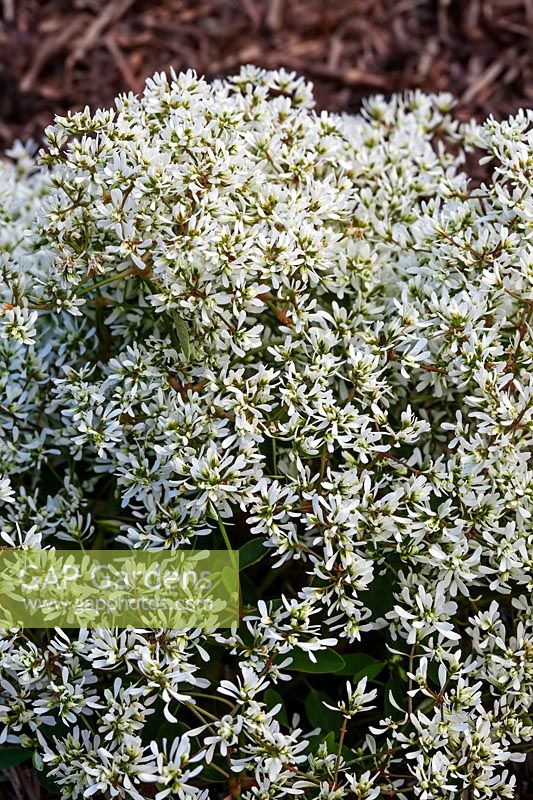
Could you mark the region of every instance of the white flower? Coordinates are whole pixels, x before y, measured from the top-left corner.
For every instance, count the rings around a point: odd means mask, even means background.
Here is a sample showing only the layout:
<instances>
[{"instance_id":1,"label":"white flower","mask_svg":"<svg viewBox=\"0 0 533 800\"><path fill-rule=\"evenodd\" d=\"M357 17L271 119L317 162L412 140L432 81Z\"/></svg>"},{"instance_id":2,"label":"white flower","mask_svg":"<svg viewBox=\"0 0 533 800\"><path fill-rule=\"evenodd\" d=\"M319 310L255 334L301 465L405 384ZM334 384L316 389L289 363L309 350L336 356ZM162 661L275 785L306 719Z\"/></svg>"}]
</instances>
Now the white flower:
<instances>
[{"instance_id":1,"label":"white flower","mask_svg":"<svg viewBox=\"0 0 533 800\"><path fill-rule=\"evenodd\" d=\"M242 677L238 676L236 684L227 680L221 680L219 688L219 692L224 695L235 698L238 704L254 698L256 694L263 690L268 686L269 682L266 678L262 677L249 667L243 666L241 669Z\"/></svg>"},{"instance_id":2,"label":"white flower","mask_svg":"<svg viewBox=\"0 0 533 800\"><path fill-rule=\"evenodd\" d=\"M183 800L193 797L198 799L207 797L206 792L200 792L195 786L190 783L202 770L202 765L197 763L203 758L203 753L191 754L190 738L186 735L175 739L169 747L167 740L163 739L160 748L156 742L151 742L150 749L155 758L154 772L141 773L140 778L146 782L156 782L166 787L156 794L156 800L161 800L171 795Z\"/></svg>"},{"instance_id":3,"label":"white flower","mask_svg":"<svg viewBox=\"0 0 533 800\"><path fill-rule=\"evenodd\" d=\"M340 711L345 719L349 719L361 712L369 710L376 707L368 704L377 697L377 690L373 689L368 692L365 692L367 681L367 677L363 677L354 688L348 680L346 686L347 701L339 701L336 705L324 704L327 708Z\"/></svg>"},{"instance_id":4,"label":"white flower","mask_svg":"<svg viewBox=\"0 0 533 800\"><path fill-rule=\"evenodd\" d=\"M26 344L26 345L35 344L35 337L37 334L35 324L38 318L38 311L30 311L25 307L14 306L10 307L9 304L4 304L3 308L0 308L0 336L4 338L9 339Z\"/></svg>"},{"instance_id":5,"label":"white flower","mask_svg":"<svg viewBox=\"0 0 533 800\"><path fill-rule=\"evenodd\" d=\"M311 86L293 73L244 67L238 75L209 83L192 72L154 75L141 96L122 95L111 110L83 110L55 120L37 164L30 149L17 144L0 164L0 530L5 548L98 547L167 550L202 546L243 548L242 619L233 629L37 631L5 630L0 635L0 741L32 749L36 766L46 765L63 798L199 798L238 795L244 800L272 800L305 794L330 800L416 794L419 800L513 798L514 782L506 770L533 742L532 486L533 362L533 258L531 253L533 112L525 110L506 120L461 124L452 118L450 95L370 97L356 116L314 112ZM470 180L468 151L480 154L488 172L483 186ZM343 725L318 735L319 722L323 699ZM334 703L348 675L346 696Z\"/></svg>"},{"instance_id":6,"label":"white flower","mask_svg":"<svg viewBox=\"0 0 533 800\"><path fill-rule=\"evenodd\" d=\"M13 489L9 478L4 478L0 480L0 501L4 503L15 503L15 493Z\"/></svg>"}]
</instances>

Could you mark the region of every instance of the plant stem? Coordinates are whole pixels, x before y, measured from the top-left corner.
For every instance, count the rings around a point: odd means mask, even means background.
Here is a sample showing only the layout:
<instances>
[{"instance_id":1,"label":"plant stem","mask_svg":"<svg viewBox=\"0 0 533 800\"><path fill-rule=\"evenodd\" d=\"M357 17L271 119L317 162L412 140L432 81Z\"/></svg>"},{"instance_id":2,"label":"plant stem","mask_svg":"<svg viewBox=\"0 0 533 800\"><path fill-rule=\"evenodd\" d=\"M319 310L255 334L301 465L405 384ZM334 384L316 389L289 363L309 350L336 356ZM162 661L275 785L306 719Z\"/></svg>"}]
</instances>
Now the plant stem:
<instances>
[{"instance_id":1,"label":"plant stem","mask_svg":"<svg viewBox=\"0 0 533 800\"><path fill-rule=\"evenodd\" d=\"M342 749L347 727L348 719L345 717L343 720L342 725L340 731L340 735L336 758L335 767L333 786L333 790L337 787L338 781L338 775L340 766L340 762Z\"/></svg>"}]
</instances>

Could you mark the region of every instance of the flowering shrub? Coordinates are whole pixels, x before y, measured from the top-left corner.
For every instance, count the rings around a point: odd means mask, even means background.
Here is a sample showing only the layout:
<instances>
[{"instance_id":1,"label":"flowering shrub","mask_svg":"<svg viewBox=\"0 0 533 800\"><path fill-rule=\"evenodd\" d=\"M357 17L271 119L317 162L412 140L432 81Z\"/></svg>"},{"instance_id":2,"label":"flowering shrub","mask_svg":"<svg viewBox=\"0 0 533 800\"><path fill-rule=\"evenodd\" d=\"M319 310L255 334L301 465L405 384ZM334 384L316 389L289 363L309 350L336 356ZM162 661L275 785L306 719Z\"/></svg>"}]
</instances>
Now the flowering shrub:
<instances>
[{"instance_id":1,"label":"flowering shrub","mask_svg":"<svg viewBox=\"0 0 533 800\"><path fill-rule=\"evenodd\" d=\"M286 798L513 798L512 766L533 739L532 508L533 379L532 112L498 123L460 125L452 119L450 96L373 98L357 118L314 113L310 87L292 74L244 68L237 77L209 84L192 74L153 76L142 97L122 96L113 111L74 113L52 125L39 165L19 146L1 170L2 258L0 491L2 534L6 546L172 548L195 545L241 549L243 624L232 632L191 630L5 631L1 639L2 741L33 750L36 767L63 798ZM465 164L481 157L493 176L479 187L469 179Z\"/></svg>"}]
</instances>

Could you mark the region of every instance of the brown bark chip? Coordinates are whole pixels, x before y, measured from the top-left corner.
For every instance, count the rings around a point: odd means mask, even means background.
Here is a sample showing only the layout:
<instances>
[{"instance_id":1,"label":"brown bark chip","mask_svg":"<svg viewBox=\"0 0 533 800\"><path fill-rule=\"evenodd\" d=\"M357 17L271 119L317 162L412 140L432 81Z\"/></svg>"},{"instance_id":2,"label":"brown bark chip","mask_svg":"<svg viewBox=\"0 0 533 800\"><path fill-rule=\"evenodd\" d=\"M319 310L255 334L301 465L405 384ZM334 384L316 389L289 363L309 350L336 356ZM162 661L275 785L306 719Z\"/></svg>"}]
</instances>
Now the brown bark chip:
<instances>
[{"instance_id":1,"label":"brown bark chip","mask_svg":"<svg viewBox=\"0 0 533 800\"><path fill-rule=\"evenodd\" d=\"M533 102L532 56L533 0L301 0L17 0L2 0L0 7L0 146L6 146L15 138L41 137L43 127L57 114L75 108L108 106L118 92L141 90L145 76L172 65L177 70L191 67L210 77L232 73L244 62L272 68L284 66L301 72L314 82L318 106L335 110L356 111L363 97L376 92L388 94L417 86L426 91L450 91L458 97L460 117L504 116Z\"/></svg>"}]
</instances>

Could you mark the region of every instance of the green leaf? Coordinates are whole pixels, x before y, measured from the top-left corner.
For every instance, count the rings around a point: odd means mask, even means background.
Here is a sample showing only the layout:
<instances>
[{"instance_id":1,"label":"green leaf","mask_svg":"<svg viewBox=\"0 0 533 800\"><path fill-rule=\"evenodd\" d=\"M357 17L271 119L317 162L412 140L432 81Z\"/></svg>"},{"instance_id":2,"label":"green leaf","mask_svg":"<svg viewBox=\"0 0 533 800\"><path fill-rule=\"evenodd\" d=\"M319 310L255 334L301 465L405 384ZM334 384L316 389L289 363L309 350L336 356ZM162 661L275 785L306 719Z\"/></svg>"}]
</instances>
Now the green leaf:
<instances>
[{"instance_id":1,"label":"green leaf","mask_svg":"<svg viewBox=\"0 0 533 800\"><path fill-rule=\"evenodd\" d=\"M394 604L393 594L395 583L395 579L389 574L383 575L376 575L369 588L364 594L364 600L365 606L371 610L375 618L381 617L391 610Z\"/></svg>"},{"instance_id":2,"label":"green leaf","mask_svg":"<svg viewBox=\"0 0 533 800\"><path fill-rule=\"evenodd\" d=\"M387 683L384 689L385 698L384 701L385 713L393 719L399 719L402 715L400 711L390 702L389 693L390 692L394 698L395 702L402 708L405 703L405 689L395 677L392 677Z\"/></svg>"},{"instance_id":3,"label":"green leaf","mask_svg":"<svg viewBox=\"0 0 533 800\"><path fill-rule=\"evenodd\" d=\"M233 592L238 590L238 574L236 570L229 566L224 566L222 572L222 582L227 592L231 594Z\"/></svg>"},{"instance_id":4,"label":"green leaf","mask_svg":"<svg viewBox=\"0 0 533 800\"><path fill-rule=\"evenodd\" d=\"M253 607L257 606L259 595L256 584L245 574L240 574L240 581L243 607L249 605Z\"/></svg>"},{"instance_id":5,"label":"green leaf","mask_svg":"<svg viewBox=\"0 0 533 800\"><path fill-rule=\"evenodd\" d=\"M174 316L173 320L181 349L186 359L190 358L190 341L187 323L178 316Z\"/></svg>"},{"instance_id":6,"label":"green leaf","mask_svg":"<svg viewBox=\"0 0 533 800\"><path fill-rule=\"evenodd\" d=\"M370 664L363 668L359 671L353 676L353 682L355 683L359 681L365 677L370 681L377 677L382 671L386 665L386 662L382 661L375 661L374 663Z\"/></svg>"},{"instance_id":7,"label":"green leaf","mask_svg":"<svg viewBox=\"0 0 533 800\"><path fill-rule=\"evenodd\" d=\"M268 553L268 548L265 547L262 539L255 538L245 544L239 548L239 568L241 571L261 560Z\"/></svg>"},{"instance_id":8,"label":"green leaf","mask_svg":"<svg viewBox=\"0 0 533 800\"><path fill-rule=\"evenodd\" d=\"M344 662L344 667L336 674L353 676L370 665L377 662L371 655L363 653L343 653L342 657Z\"/></svg>"},{"instance_id":9,"label":"green leaf","mask_svg":"<svg viewBox=\"0 0 533 800\"><path fill-rule=\"evenodd\" d=\"M276 443L275 439L271 438L265 436L259 445L260 451L265 458L267 472L271 475L276 475L277 470L277 466Z\"/></svg>"},{"instance_id":10,"label":"green leaf","mask_svg":"<svg viewBox=\"0 0 533 800\"><path fill-rule=\"evenodd\" d=\"M28 749L24 749L15 747L3 748L0 748L0 770L8 769L17 765L32 758L32 751Z\"/></svg>"},{"instance_id":11,"label":"green leaf","mask_svg":"<svg viewBox=\"0 0 533 800\"><path fill-rule=\"evenodd\" d=\"M365 675L370 681L379 675L388 662L376 660L374 657L364 653L348 653L342 655L345 665L342 670L338 670L337 674L350 676L354 682L361 680Z\"/></svg>"},{"instance_id":12,"label":"green leaf","mask_svg":"<svg viewBox=\"0 0 533 800\"><path fill-rule=\"evenodd\" d=\"M305 700L305 708L307 716L312 726L320 728L323 731L332 732L339 731L342 723L342 717L340 712L331 709L324 706L324 701L333 704L332 699L324 692L311 689Z\"/></svg>"},{"instance_id":13,"label":"green leaf","mask_svg":"<svg viewBox=\"0 0 533 800\"><path fill-rule=\"evenodd\" d=\"M289 725L288 718L283 699L277 691L269 687L264 694L264 700L269 710L280 703L282 708L278 711L277 716L278 721L287 726Z\"/></svg>"},{"instance_id":14,"label":"green leaf","mask_svg":"<svg viewBox=\"0 0 533 800\"><path fill-rule=\"evenodd\" d=\"M333 753L337 751L336 740L336 735L334 731L332 731L326 736L324 741L326 742L328 753Z\"/></svg>"},{"instance_id":15,"label":"green leaf","mask_svg":"<svg viewBox=\"0 0 533 800\"><path fill-rule=\"evenodd\" d=\"M291 671L295 671L320 674L332 672L336 673L343 669L344 665L344 661L342 657L332 649L327 648L313 653L317 663L310 660L308 654L300 649L295 649L290 655L293 660L292 664L285 668Z\"/></svg>"}]
</instances>

